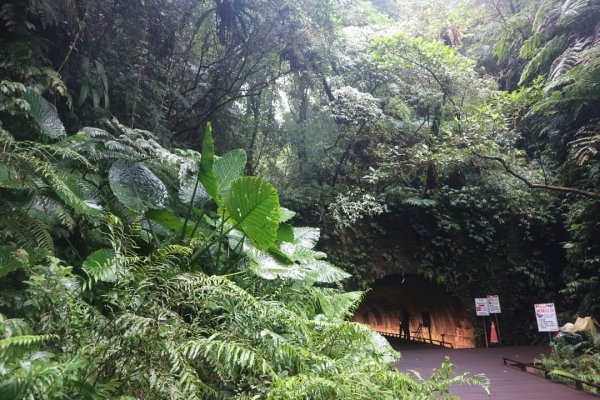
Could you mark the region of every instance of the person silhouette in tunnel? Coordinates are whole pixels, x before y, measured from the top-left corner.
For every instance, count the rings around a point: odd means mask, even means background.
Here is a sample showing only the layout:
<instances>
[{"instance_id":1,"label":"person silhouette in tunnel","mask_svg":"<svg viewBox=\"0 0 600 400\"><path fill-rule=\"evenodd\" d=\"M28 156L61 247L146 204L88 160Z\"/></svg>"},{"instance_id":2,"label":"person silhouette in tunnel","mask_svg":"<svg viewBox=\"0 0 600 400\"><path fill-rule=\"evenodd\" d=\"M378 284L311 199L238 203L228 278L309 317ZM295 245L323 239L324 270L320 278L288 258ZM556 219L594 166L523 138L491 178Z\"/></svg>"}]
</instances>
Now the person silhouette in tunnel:
<instances>
[{"instance_id":1,"label":"person silhouette in tunnel","mask_svg":"<svg viewBox=\"0 0 600 400\"><path fill-rule=\"evenodd\" d=\"M409 340L410 338L410 314L407 308L406 307L402 307L402 318L400 330L401 338L403 338Z\"/></svg>"}]
</instances>

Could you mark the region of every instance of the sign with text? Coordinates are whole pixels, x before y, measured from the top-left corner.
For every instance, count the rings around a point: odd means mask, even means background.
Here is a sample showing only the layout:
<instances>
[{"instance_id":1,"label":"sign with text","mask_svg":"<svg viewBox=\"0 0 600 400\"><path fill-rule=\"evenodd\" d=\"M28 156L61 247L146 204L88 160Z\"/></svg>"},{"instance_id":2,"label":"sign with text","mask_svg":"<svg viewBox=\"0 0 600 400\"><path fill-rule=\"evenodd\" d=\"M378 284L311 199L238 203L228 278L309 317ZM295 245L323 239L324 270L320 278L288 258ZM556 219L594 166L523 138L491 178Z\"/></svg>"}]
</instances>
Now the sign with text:
<instances>
[{"instance_id":1,"label":"sign with text","mask_svg":"<svg viewBox=\"0 0 600 400\"><path fill-rule=\"evenodd\" d=\"M501 313L501 309L499 297L498 295L488 295L487 298L488 305L490 314L499 314Z\"/></svg>"},{"instance_id":2,"label":"sign with text","mask_svg":"<svg viewBox=\"0 0 600 400\"><path fill-rule=\"evenodd\" d=\"M555 332L559 330L554 303L547 303L543 304L536 304L534 305L537 323L539 332Z\"/></svg>"},{"instance_id":3,"label":"sign with text","mask_svg":"<svg viewBox=\"0 0 600 400\"><path fill-rule=\"evenodd\" d=\"M487 298L475 298L475 307L476 315L479 316L489 316L490 312L489 313L489 308L487 300Z\"/></svg>"}]
</instances>

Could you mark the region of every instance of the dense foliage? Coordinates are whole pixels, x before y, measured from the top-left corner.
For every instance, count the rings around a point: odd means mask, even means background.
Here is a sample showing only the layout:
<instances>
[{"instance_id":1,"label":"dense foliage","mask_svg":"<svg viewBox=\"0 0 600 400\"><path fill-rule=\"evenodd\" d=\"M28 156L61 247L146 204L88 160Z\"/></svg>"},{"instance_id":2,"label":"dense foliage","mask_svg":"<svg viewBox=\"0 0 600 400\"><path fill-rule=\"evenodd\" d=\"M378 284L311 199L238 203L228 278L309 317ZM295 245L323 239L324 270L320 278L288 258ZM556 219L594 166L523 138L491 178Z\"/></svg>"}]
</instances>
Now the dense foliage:
<instances>
[{"instance_id":1,"label":"dense foliage","mask_svg":"<svg viewBox=\"0 0 600 400\"><path fill-rule=\"evenodd\" d=\"M241 148L216 157L211 125L205 122L227 104L265 88L282 73L277 51L293 52L291 42L302 18L319 5L291 3L287 9L270 2L242 4L217 1L214 5L182 1L174 9L169 2L8 2L1 5L0 168L0 393L1 399L264 398L276 399L399 398L425 399L448 394L448 385L454 382L485 383L484 378L452 377L449 362L427 382L398 373L393 365L398 356L384 339L366 327L346 321L363 296L361 292L345 292L340 283L350 275L328 262L325 254L314 249L321 233L318 228L290 226L295 213L280 206L278 191L265 179L243 175L255 162ZM201 152L170 146L182 136L192 145L202 141ZM289 25L273 24L266 12L288 17Z\"/></svg>"},{"instance_id":2,"label":"dense foliage","mask_svg":"<svg viewBox=\"0 0 600 400\"><path fill-rule=\"evenodd\" d=\"M598 162L598 7L586 1L477 1L431 2L424 8L417 2L398 1L396 11L410 13L359 26L342 27L339 39L345 49L334 55L328 81L332 93L312 93L323 107L314 111L310 126L319 124L310 145L311 176L302 178L309 185L289 187L283 195L308 221L326 226L327 248L337 262L360 278L355 284L360 286L394 273L418 273L446 284L470 306L472 296L495 291L515 301L506 304L505 316L513 323L504 339L527 341L534 332L529 305L541 301L555 301L566 316L598 314L598 201L599 197ZM281 185L298 176L289 173ZM310 202L317 197L318 209Z\"/></svg>"},{"instance_id":3,"label":"dense foliage","mask_svg":"<svg viewBox=\"0 0 600 400\"><path fill-rule=\"evenodd\" d=\"M549 372L549 377L557 381L569 384L573 384L572 377L592 385L584 384L580 384L581 389L597 394L599 390L596 386L600 385L600 342L596 333L594 329L592 332L582 332L583 340L576 335L574 340L563 337L556 340L551 346L551 353L535 362Z\"/></svg>"},{"instance_id":4,"label":"dense foliage","mask_svg":"<svg viewBox=\"0 0 600 400\"><path fill-rule=\"evenodd\" d=\"M469 307L473 296L494 292L511 301L503 304L508 342L527 341L533 331L530 304L554 300L563 314L599 314L600 297L600 5L587 0L299 0L81 0L5 0L0 9L0 398L430 398L436 393L447 394L451 368L447 364L427 383L393 371L394 351L368 328L347 322L363 293L344 290L365 288L376 279L395 274L419 274L443 284Z\"/></svg>"},{"instance_id":5,"label":"dense foliage","mask_svg":"<svg viewBox=\"0 0 600 400\"><path fill-rule=\"evenodd\" d=\"M125 128L118 140L99 128L88 128L50 145L28 141L28 162L19 163L22 144L4 132L5 164L11 172L3 181L6 203L33 228L5 225L2 230L9 243L0 248L2 254L0 313L0 394L3 399L74 398L98 399L113 398L270 398L274 399L387 397L425 399L437 392L445 393L450 382L478 382L480 378L450 378L448 365L425 384L394 371L396 355L386 341L363 326L345 321L362 296L357 292L343 292L335 284L349 275L328 263L323 253L313 250L319 237L319 229L286 225L295 213L280 207L277 191L263 179L241 176L246 159L243 151L234 151L215 158L211 131L205 134L202 154L175 155L144 138L149 132ZM53 247L69 237L68 222L79 226L83 241L97 248L74 268L57 259ZM150 168L162 160L167 166L184 168L177 197ZM108 172L94 174L96 169L81 153L104 160L104 149L116 159ZM139 152L145 147L154 151L142 163L126 158L135 143ZM74 192L69 179L97 189L93 198L88 191ZM33 182L31 187L11 188L9 183L17 179ZM44 153L54 148L66 148L59 160ZM51 107L45 116L60 124L55 111ZM177 204L188 213L179 217ZM186 171L193 177L186 186ZM70 163L80 163L76 173ZM39 170L28 164L39 162Z\"/></svg>"}]
</instances>

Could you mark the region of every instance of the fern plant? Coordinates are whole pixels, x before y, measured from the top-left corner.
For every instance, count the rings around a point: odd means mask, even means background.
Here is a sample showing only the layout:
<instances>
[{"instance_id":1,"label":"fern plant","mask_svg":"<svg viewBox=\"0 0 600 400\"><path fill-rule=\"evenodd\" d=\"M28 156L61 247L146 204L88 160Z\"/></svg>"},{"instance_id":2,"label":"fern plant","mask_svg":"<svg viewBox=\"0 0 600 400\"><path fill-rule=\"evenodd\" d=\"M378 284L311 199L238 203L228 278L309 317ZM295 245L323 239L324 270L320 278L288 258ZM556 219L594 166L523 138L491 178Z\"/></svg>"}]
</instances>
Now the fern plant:
<instances>
[{"instance_id":1,"label":"fern plant","mask_svg":"<svg viewBox=\"0 0 600 400\"><path fill-rule=\"evenodd\" d=\"M57 93L71 103L60 81L44 85L37 77L56 77L56 73L20 74L11 63L10 80L0 83L0 192L0 219L0 236L5 244L0 249L0 310L11 318L0 316L0 396L4 399L36 398L129 399L243 399L432 398L456 380L468 382L468 378L447 378L429 386L396 371L393 365L398 355L380 335L347 320L363 293L345 293L340 287L349 274L330 263L316 247L321 232L316 228L291 226L294 213L281 207L277 190L266 180L242 175L247 156L239 149L217 157L210 127L205 131L202 152L165 149L152 132L127 127L115 119L108 119L69 135L50 99ZM57 258L68 253L68 263ZM80 94L80 103L85 104L85 92Z\"/></svg>"},{"instance_id":2,"label":"fern plant","mask_svg":"<svg viewBox=\"0 0 600 400\"><path fill-rule=\"evenodd\" d=\"M596 384L600 384L600 352L597 344L594 344L594 339L586 336L585 340L577 344L568 344L564 340L560 339L552 345L551 352L549 355L535 361L551 372L550 375L553 379L569 384L573 380L567 378L574 378L589 382ZM598 393L598 389L584 384L584 389L593 393Z\"/></svg>"},{"instance_id":3,"label":"fern plant","mask_svg":"<svg viewBox=\"0 0 600 400\"><path fill-rule=\"evenodd\" d=\"M209 217L195 214L197 204L192 197L189 226L200 225L201 236L188 235L183 220L172 211L148 211L140 214L165 228L160 241L147 253L138 248L143 228L125 225L119 217L107 214L101 233L108 247L93 252L75 270L54 258L38 264L20 263L0 280L1 286L26 274L26 288L20 296L0 297L0 304L30 323L32 330L1 346L12 349L22 343L29 351L51 339L42 350L53 353L39 359L34 370L8 370L5 388L26 387L6 393L6 398L18 398L23 392L32 397L56 398L76 395L87 399L124 397L199 399L268 398L273 399L318 398L323 399L379 397L392 398L432 398L436 392L445 393L448 383L471 381L466 377L440 379L433 385L423 384L393 369L397 355L385 340L366 327L345 320L361 298L361 293L345 293L336 287L349 275L323 260L326 255L315 250L320 231L312 228L295 228L288 224L293 213L278 206L277 193L262 180L235 176L242 168L221 166L218 160L244 159L227 156L209 163L205 162L199 166L200 181L204 180L217 207L212 211L205 205ZM13 248L5 250L6 260L16 260L19 253ZM16 353L10 358L22 364L30 353ZM226 264L228 276L212 275ZM232 173L215 173L215 166ZM271 268L276 259L280 264L278 269ZM256 212L271 219L263 221ZM274 234L265 225L274 225Z\"/></svg>"}]
</instances>

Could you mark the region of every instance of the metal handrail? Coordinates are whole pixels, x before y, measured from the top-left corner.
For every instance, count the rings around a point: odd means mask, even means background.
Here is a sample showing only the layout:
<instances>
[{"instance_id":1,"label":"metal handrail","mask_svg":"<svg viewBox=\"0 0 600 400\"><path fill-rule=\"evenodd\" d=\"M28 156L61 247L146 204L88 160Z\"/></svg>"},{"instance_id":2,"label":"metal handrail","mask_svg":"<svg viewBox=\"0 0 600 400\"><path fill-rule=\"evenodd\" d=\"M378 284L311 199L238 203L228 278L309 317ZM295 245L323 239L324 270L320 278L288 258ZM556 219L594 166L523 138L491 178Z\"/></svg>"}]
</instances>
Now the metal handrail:
<instances>
[{"instance_id":1,"label":"metal handrail","mask_svg":"<svg viewBox=\"0 0 600 400\"><path fill-rule=\"evenodd\" d=\"M550 376L551 371L548 370L533 363L525 363L505 357L503 357L503 362L505 366L517 367L524 371L528 368L533 368L544 372L544 377L548 379L552 376ZM569 379L575 382L575 387L580 390L583 390L583 385L586 385L600 390L600 384L595 383L582 380L578 378L562 375L559 376L563 378Z\"/></svg>"},{"instance_id":2,"label":"metal handrail","mask_svg":"<svg viewBox=\"0 0 600 400\"><path fill-rule=\"evenodd\" d=\"M425 343L429 342L433 344L434 343L439 345L442 347L446 347L454 350L453 344L443 340L431 339L426 339L422 337L415 338L415 336L413 336L408 339L410 340ZM405 336L399 333L380 331L375 331L383 336L389 337L400 338L405 338Z\"/></svg>"}]
</instances>

